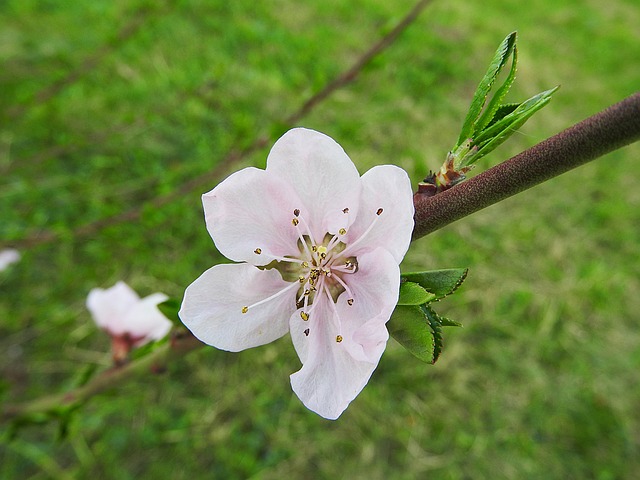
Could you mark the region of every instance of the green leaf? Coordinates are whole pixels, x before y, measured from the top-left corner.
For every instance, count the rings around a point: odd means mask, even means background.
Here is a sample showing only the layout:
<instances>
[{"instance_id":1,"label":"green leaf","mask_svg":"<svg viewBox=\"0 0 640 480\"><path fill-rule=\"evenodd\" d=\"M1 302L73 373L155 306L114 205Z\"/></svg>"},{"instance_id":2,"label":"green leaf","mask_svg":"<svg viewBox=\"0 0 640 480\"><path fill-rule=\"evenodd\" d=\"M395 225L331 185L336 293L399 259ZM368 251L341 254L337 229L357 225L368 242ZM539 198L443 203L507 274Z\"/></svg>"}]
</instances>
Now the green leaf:
<instances>
[{"instance_id":1,"label":"green leaf","mask_svg":"<svg viewBox=\"0 0 640 480\"><path fill-rule=\"evenodd\" d=\"M401 275L401 282L411 282L419 285L428 292L435 295L432 301L441 299L455 291L465 280L468 272L467 268L459 268L457 269L447 269L428 271L423 272L405 273Z\"/></svg>"},{"instance_id":2,"label":"green leaf","mask_svg":"<svg viewBox=\"0 0 640 480\"><path fill-rule=\"evenodd\" d=\"M520 106L520 103L507 103L509 104L504 104L499 107L496 111L492 119L489 123L486 128L490 127L505 117L513 112L516 108Z\"/></svg>"},{"instance_id":3,"label":"green leaf","mask_svg":"<svg viewBox=\"0 0 640 480\"><path fill-rule=\"evenodd\" d=\"M149 342L139 347L133 348L129 355L131 361L135 361L148 355L161 346L170 340L171 336L167 334L167 336L159 340Z\"/></svg>"},{"instance_id":4,"label":"green leaf","mask_svg":"<svg viewBox=\"0 0 640 480\"><path fill-rule=\"evenodd\" d=\"M431 332L433 340L433 350L431 363L434 365L439 358L443 348L442 328L442 320L430 306L424 304L421 308L428 322Z\"/></svg>"},{"instance_id":5,"label":"green leaf","mask_svg":"<svg viewBox=\"0 0 640 480\"><path fill-rule=\"evenodd\" d=\"M495 54L487 71L477 88L471 103L469 111L466 117L458 140L456 145L459 145L468 139L473 137L477 121L480 117L488 95L496 78L504 66L515 47L516 37L516 32L512 32L503 40Z\"/></svg>"},{"instance_id":6,"label":"green leaf","mask_svg":"<svg viewBox=\"0 0 640 480\"><path fill-rule=\"evenodd\" d=\"M515 36L514 38L513 53L511 69L506 79L500 88L494 94L481 117L476 123L474 130L474 134L475 134L484 130L494 117L501 104L502 101L508 92L514 82L517 68L517 48L515 44Z\"/></svg>"},{"instance_id":7,"label":"green leaf","mask_svg":"<svg viewBox=\"0 0 640 480\"><path fill-rule=\"evenodd\" d=\"M400 286L398 305L421 305L432 301L436 299L436 295L426 291L423 287L416 283L407 281L408 282L402 282Z\"/></svg>"},{"instance_id":8,"label":"green leaf","mask_svg":"<svg viewBox=\"0 0 640 480\"><path fill-rule=\"evenodd\" d=\"M519 105L511 112L489 126L474 139L474 144L478 147L478 151L474 154L472 162L476 161L493 150L502 143L530 118L534 113L546 105L550 100L552 95L560 87L558 87L542 92L532 97Z\"/></svg>"},{"instance_id":9,"label":"green leaf","mask_svg":"<svg viewBox=\"0 0 640 480\"><path fill-rule=\"evenodd\" d=\"M169 298L169 299L157 305L157 306L161 313L167 317L174 325L179 326L183 325L178 315L181 306L181 302L174 298Z\"/></svg>"},{"instance_id":10,"label":"green leaf","mask_svg":"<svg viewBox=\"0 0 640 480\"><path fill-rule=\"evenodd\" d=\"M462 323L452 320L446 317L438 316L440 320L441 325L444 327L452 326L459 327L463 327Z\"/></svg>"},{"instance_id":11,"label":"green leaf","mask_svg":"<svg viewBox=\"0 0 640 480\"><path fill-rule=\"evenodd\" d=\"M434 338L424 312L421 306L406 306L400 305L395 308L387 325L391 336L416 357L421 360L428 363L433 363L434 353Z\"/></svg>"}]
</instances>

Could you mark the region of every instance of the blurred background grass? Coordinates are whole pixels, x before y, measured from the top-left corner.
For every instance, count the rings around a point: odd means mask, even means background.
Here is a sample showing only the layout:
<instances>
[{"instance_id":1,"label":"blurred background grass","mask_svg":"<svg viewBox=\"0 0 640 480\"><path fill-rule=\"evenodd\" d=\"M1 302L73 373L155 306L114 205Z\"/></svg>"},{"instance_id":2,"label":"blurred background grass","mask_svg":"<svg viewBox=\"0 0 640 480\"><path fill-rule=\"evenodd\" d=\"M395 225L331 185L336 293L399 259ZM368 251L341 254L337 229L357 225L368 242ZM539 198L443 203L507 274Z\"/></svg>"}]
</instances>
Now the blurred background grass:
<instances>
[{"instance_id":1,"label":"blurred background grass","mask_svg":"<svg viewBox=\"0 0 640 480\"><path fill-rule=\"evenodd\" d=\"M406 270L468 266L471 273L460 293L440 304L440 312L464 323L464 329L447 330L444 356L434 367L419 363L392 340L368 386L337 422L328 422L307 411L291 393L288 376L300 366L288 338L238 355L204 348L172 366L164 375L136 380L92 401L75 416L68 439L56 443L56 425L26 428L13 442L0 445L1 478L340 478L393 479L427 478L633 478L640 469L640 338L637 327L640 304L640 198L636 166L640 150L636 144L458 222L415 243L402 266ZM285 130L282 120L392 28L413 5L410 0L224 2L200 0L61 2L48 0L5 0L0 6L0 241L20 247L21 239L52 230L59 239L23 250L23 261L0 275L0 383L4 400L22 401L64 388L83 364L109 365L108 339L95 328L83 304L89 289L125 280L143 295L158 291L180 298L186 285L212 264L222 261L204 228L199 196L232 171L246 164L264 165L267 147L225 171L216 180L156 209L150 201L215 168L229 152L246 147L261 134L274 139ZM498 43L509 31L519 30L519 75L510 98L518 101L557 84L563 85L551 103L506 144L484 161L483 167L505 159L637 90L640 12L636 0L436 1L400 39L361 73L356 82L334 94L298 124L325 132L341 143L362 172L376 164L393 163L406 167L415 182L440 165L455 139L473 91ZM141 205L143 216L80 237L73 232L78 227Z\"/></svg>"}]
</instances>

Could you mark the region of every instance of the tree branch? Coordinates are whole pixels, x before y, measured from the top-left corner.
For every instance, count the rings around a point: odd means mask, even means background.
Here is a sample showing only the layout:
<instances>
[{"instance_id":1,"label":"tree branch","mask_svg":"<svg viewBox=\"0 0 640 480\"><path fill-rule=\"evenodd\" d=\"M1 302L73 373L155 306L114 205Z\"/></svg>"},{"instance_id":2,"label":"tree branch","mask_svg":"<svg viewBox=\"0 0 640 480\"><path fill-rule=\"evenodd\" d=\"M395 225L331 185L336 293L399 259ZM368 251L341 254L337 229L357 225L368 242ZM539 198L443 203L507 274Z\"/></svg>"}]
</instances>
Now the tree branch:
<instances>
[{"instance_id":1,"label":"tree branch","mask_svg":"<svg viewBox=\"0 0 640 480\"><path fill-rule=\"evenodd\" d=\"M208 184L218 178L233 165L243 160L251 154L267 146L276 139L264 135L256 137L246 148L230 150L213 169L182 184L169 193L157 196L122 212L77 226L72 231L74 238L90 236L106 228L120 223L136 221L140 218L145 207L157 208L182 198L196 189ZM432 0L418 0L405 16L383 37L371 46L348 68L310 97L292 113L282 120L283 125L293 127L316 107L338 90L345 87L354 81L365 66L386 49L413 23ZM26 249L58 241L61 233L52 229L27 234L24 238L7 241L0 240L0 249L10 247Z\"/></svg>"},{"instance_id":2,"label":"tree branch","mask_svg":"<svg viewBox=\"0 0 640 480\"><path fill-rule=\"evenodd\" d=\"M27 419L33 415L54 415L58 412L81 405L92 397L110 389L117 388L124 382L136 376L161 371L173 360L177 360L187 353L204 345L189 332L183 330L173 334L170 341L158 347L146 356L122 365L113 367L98 374L87 383L70 391L51 395L36 399L30 402L15 404L5 404L0 411L0 423L16 419Z\"/></svg>"},{"instance_id":3,"label":"tree branch","mask_svg":"<svg viewBox=\"0 0 640 480\"><path fill-rule=\"evenodd\" d=\"M640 92L627 98L500 164L466 181L433 196L422 195L417 192L414 196L415 214L414 241L457 220L606 154L640 139Z\"/></svg>"}]
</instances>

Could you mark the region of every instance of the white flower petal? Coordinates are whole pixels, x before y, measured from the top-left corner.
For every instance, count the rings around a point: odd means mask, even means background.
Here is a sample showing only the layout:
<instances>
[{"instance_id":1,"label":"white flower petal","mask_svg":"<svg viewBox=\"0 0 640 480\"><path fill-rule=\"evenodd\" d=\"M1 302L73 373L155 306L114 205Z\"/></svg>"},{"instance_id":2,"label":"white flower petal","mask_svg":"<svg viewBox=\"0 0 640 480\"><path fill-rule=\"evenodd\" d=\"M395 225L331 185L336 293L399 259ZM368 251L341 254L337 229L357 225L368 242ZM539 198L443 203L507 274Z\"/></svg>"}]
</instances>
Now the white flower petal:
<instances>
[{"instance_id":1,"label":"white flower petal","mask_svg":"<svg viewBox=\"0 0 640 480\"><path fill-rule=\"evenodd\" d=\"M295 190L303 205L299 206L307 222L318 242L325 233L336 233L339 229L347 226L343 209L348 208L352 219L357 214L361 185L359 174L355 166L339 144L329 137L316 131L302 128L295 128L284 134L272 147L267 160L267 172L281 179Z\"/></svg>"},{"instance_id":2,"label":"white flower petal","mask_svg":"<svg viewBox=\"0 0 640 480\"><path fill-rule=\"evenodd\" d=\"M179 315L181 320L193 334L203 342L223 350L238 351L268 343L286 334L288 330L288 320L295 307L295 298L299 283L285 282L276 270L261 270L251 265L242 263L217 265L206 271L187 288ZM279 293L283 293L242 313L243 307L252 305Z\"/></svg>"},{"instance_id":3,"label":"white flower petal","mask_svg":"<svg viewBox=\"0 0 640 480\"><path fill-rule=\"evenodd\" d=\"M383 319L378 318L371 320L372 329L365 323L363 335L369 337L368 342L376 340L378 357L366 360L354 358L346 347L347 340L337 343L335 332L330 321L321 321L311 325L309 332L305 338L309 343L307 359L302 368L290 377L292 388L306 407L325 418L333 420L339 417L349 404L364 388L376 367L385 347L388 335Z\"/></svg>"},{"instance_id":4,"label":"white flower petal","mask_svg":"<svg viewBox=\"0 0 640 480\"><path fill-rule=\"evenodd\" d=\"M308 321L303 321L298 313L291 316L290 323L292 340L303 365L302 369L291 376L292 388L307 407L326 418L336 419L364 387L377 365L386 345L388 334L385 326L397 302L399 286L399 268L392 255L384 249L377 249L358 258L359 268L355 274L342 276L353 294L353 303L349 305L347 292L341 293L334 310L326 296L315 299L313 311ZM337 335L343 337L337 343Z\"/></svg>"},{"instance_id":5,"label":"white flower petal","mask_svg":"<svg viewBox=\"0 0 640 480\"><path fill-rule=\"evenodd\" d=\"M146 297L135 304L126 314L124 321L127 333L136 338L141 337L140 341L136 342L136 346L140 346L152 340L159 340L165 337L170 331L172 324L158 309L157 305L167 300L167 295L160 293L156 293Z\"/></svg>"},{"instance_id":6,"label":"white flower petal","mask_svg":"<svg viewBox=\"0 0 640 480\"><path fill-rule=\"evenodd\" d=\"M394 257L397 263L401 262L410 244L414 223L413 218L414 214L413 195L411 183L406 172L398 167L390 165L375 166L362 176L363 187L359 213L355 221L348 231L347 238L348 243L358 242L357 250L365 250L381 247L386 248ZM376 214L381 207L381 215ZM374 221L373 228L367 232ZM359 240L364 233L363 239Z\"/></svg>"},{"instance_id":7,"label":"white flower petal","mask_svg":"<svg viewBox=\"0 0 640 480\"><path fill-rule=\"evenodd\" d=\"M95 288L90 291L86 301L86 305L97 325L113 334L121 334L128 331L125 319L128 310L135 306L141 300L136 292L123 282L119 281L112 287L107 289Z\"/></svg>"},{"instance_id":8,"label":"white flower petal","mask_svg":"<svg viewBox=\"0 0 640 480\"><path fill-rule=\"evenodd\" d=\"M4 249L0 251L0 271L7 269L10 265L19 261L21 256L18 250L14 249Z\"/></svg>"},{"instance_id":9,"label":"white flower petal","mask_svg":"<svg viewBox=\"0 0 640 480\"><path fill-rule=\"evenodd\" d=\"M290 186L276 176L260 169L249 167L231 175L211 191L202 196L207 228L219 251L228 258L235 261L245 261L254 265L266 265L273 260L267 253L279 256L290 255L298 252L297 243L299 235L292 223L294 209L299 208L301 202ZM255 253L262 250L262 254Z\"/></svg>"}]
</instances>

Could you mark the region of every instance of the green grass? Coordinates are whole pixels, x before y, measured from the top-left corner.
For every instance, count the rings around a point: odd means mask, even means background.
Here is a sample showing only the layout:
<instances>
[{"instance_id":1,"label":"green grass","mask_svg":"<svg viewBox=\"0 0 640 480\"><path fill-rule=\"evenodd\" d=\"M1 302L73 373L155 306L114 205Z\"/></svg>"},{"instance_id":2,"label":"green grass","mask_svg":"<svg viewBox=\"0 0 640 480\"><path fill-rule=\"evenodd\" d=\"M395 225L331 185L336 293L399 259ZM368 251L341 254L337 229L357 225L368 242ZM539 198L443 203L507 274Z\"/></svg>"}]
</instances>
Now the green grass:
<instances>
[{"instance_id":1,"label":"green grass","mask_svg":"<svg viewBox=\"0 0 640 480\"><path fill-rule=\"evenodd\" d=\"M256 478L456 479L473 478L632 478L640 468L640 337L637 326L640 303L640 199L637 168L638 146L633 145L458 222L413 244L402 269L470 267L470 276L458 294L439 305L440 312L466 325L446 332L444 355L434 367L419 363L392 340L368 386L337 422L328 422L307 411L291 393L288 376L300 366L288 338L238 355L205 348L170 366L166 374L138 379L92 401L75 416L68 439L57 442L55 425L25 428L14 442L0 445L0 478ZM158 290L180 298L186 285L212 264L222 261L204 228L199 196L232 171L248 164L264 165L265 148L221 173L219 178L155 209L152 200L213 169L230 150L246 147L259 135L279 136L283 119L393 27L413 3L408 0L230 2L197 0L67 2L6 0L0 10L0 242L17 245L44 230L58 232L59 240L23 250L23 261L0 275L0 392L6 400L23 401L66 388L82 364L109 364L108 341L93 325L83 303L90 288L126 281L144 295ZM329 134L343 145L362 173L375 164L393 163L406 167L415 182L440 164L454 142L473 91L500 40L513 29L519 30L519 74L510 98L520 100L560 83L562 87L550 104L476 169L503 160L637 90L640 11L633 0L489 2L435 1L400 39L361 73L356 82L334 94L299 123ZM144 207L142 218L80 236L73 233L80 226L138 206Z\"/></svg>"}]
</instances>

